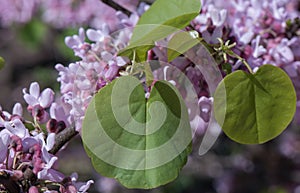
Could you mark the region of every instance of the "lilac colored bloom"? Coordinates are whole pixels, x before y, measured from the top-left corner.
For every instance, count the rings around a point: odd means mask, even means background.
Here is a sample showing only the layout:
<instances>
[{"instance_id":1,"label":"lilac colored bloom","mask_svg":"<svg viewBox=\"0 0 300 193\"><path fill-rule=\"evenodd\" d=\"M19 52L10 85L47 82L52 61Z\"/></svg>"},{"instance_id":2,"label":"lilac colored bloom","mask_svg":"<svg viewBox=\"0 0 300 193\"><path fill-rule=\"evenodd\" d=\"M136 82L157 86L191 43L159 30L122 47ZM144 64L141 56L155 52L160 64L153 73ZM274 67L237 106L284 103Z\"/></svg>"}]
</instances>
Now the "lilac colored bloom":
<instances>
[{"instance_id":1,"label":"lilac colored bloom","mask_svg":"<svg viewBox=\"0 0 300 193\"><path fill-rule=\"evenodd\" d=\"M219 10L214 7L211 4L208 8L208 13L209 13L212 20L213 25L217 27L223 26L227 16L227 11L228 10L224 9Z\"/></svg>"},{"instance_id":2,"label":"lilac colored bloom","mask_svg":"<svg viewBox=\"0 0 300 193\"><path fill-rule=\"evenodd\" d=\"M97 42L98 41L104 41L105 38L108 37L109 33L109 30L107 24L103 24L101 30L88 29L86 32L87 36L89 40Z\"/></svg>"},{"instance_id":3,"label":"lilac colored bloom","mask_svg":"<svg viewBox=\"0 0 300 193\"><path fill-rule=\"evenodd\" d=\"M73 185L74 185L79 192L86 193L87 191L94 182L93 180L90 180L86 182L77 182L78 177L77 173L72 173L70 177Z\"/></svg>"},{"instance_id":4,"label":"lilac colored bloom","mask_svg":"<svg viewBox=\"0 0 300 193\"><path fill-rule=\"evenodd\" d=\"M254 49L253 53L253 57L256 58L257 58L266 53L267 51L261 44L260 46L260 42L261 36L258 35L255 40L252 41L252 45L254 45L253 48Z\"/></svg>"},{"instance_id":5,"label":"lilac colored bloom","mask_svg":"<svg viewBox=\"0 0 300 193\"><path fill-rule=\"evenodd\" d=\"M52 103L51 107L50 108L50 116L51 118L56 120L59 121L63 121L66 125L66 127L69 127L71 123L71 120L69 120L69 115L67 111L69 109L67 109L62 105L57 104L59 103Z\"/></svg>"},{"instance_id":6,"label":"lilac colored bloom","mask_svg":"<svg viewBox=\"0 0 300 193\"><path fill-rule=\"evenodd\" d=\"M10 135L8 133L7 134L5 130L1 130L3 131L0 131L0 169L1 167L1 163L3 163L5 161L7 152L8 146L10 142Z\"/></svg>"},{"instance_id":7,"label":"lilac colored bloom","mask_svg":"<svg viewBox=\"0 0 300 193\"><path fill-rule=\"evenodd\" d=\"M48 180L55 182L59 182L63 180L64 179L64 175L56 170L55 170L51 168L56 160L57 160L56 157L53 157L50 161L50 162L44 165L42 170L38 172L38 174L37 175L39 179Z\"/></svg>"},{"instance_id":8,"label":"lilac colored bloom","mask_svg":"<svg viewBox=\"0 0 300 193\"><path fill-rule=\"evenodd\" d=\"M44 110L49 107L53 101L54 97L54 92L49 88L43 90L41 94L40 92L40 88L37 82L34 82L30 84L29 92L28 94L25 87L23 90L24 98L26 102L28 105L28 110L31 112L32 116L36 118L36 120L40 122L40 123L44 123L48 121L49 117L49 113Z\"/></svg>"},{"instance_id":9,"label":"lilac colored bloom","mask_svg":"<svg viewBox=\"0 0 300 193\"><path fill-rule=\"evenodd\" d=\"M294 55L290 47L289 48L290 41L285 38L283 38L279 44L275 47L270 49L269 52L269 53L274 59L275 64L279 66L283 65L281 64L286 64L290 63L294 61Z\"/></svg>"},{"instance_id":10,"label":"lilac colored bloom","mask_svg":"<svg viewBox=\"0 0 300 193\"><path fill-rule=\"evenodd\" d=\"M9 131L12 134L10 135L15 135L21 138L24 138L29 136L29 131L28 133L27 127L26 129L24 125L19 119L15 119L9 122L5 122L4 125L5 129Z\"/></svg>"},{"instance_id":11,"label":"lilac colored bloom","mask_svg":"<svg viewBox=\"0 0 300 193\"><path fill-rule=\"evenodd\" d=\"M62 95L60 105L64 108L60 108L59 112L66 115L54 115L55 105L50 109L51 117L53 119L66 121L67 120L70 125L73 122L77 131L80 131L82 121L84 117L85 111L93 95L101 88L114 79L119 76L120 67L124 66L129 61L117 55L118 50L123 47L130 39L131 31L127 29L121 30L112 37L109 33L109 28L103 24L101 29L88 29L86 32L87 37L92 42L85 42L85 35L83 29L79 30L79 35L71 36L66 38L66 44L74 50L75 54L80 56L82 60L70 64L66 67L58 63L55 68L59 71L59 78L57 79L61 84L60 90ZM131 18L125 17L122 22L125 22ZM54 121L52 121L49 127L53 128ZM58 114L58 109L56 111Z\"/></svg>"},{"instance_id":12,"label":"lilac colored bloom","mask_svg":"<svg viewBox=\"0 0 300 193\"><path fill-rule=\"evenodd\" d=\"M208 98L203 96L201 97L200 98L198 102L200 110L200 117L206 122L208 122L210 118L210 116L212 109L212 105L213 99L212 97Z\"/></svg>"},{"instance_id":13,"label":"lilac colored bloom","mask_svg":"<svg viewBox=\"0 0 300 193\"><path fill-rule=\"evenodd\" d=\"M1 3L0 10L0 24L4 26L8 26L15 22L20 23L24 23L29 22L32 18L33 14L34 14L39 3L39 0L22 0L14 1L0 0L0 5Z\"/></svg>"},{"instance_id":14,"label":"lilac colored bloom","mask_svg":"<svg viewBox=\"0 0 300 193\"><path fill-rule=\"evenodd\" d=\"M54 96L54 92L49 88L45 89L41 94L40 92L40 88L37 82L32 82L29 89L29 93L27 93L26 89L27 88L23 89L24 97L25 100L29 106L33 107L37 105L39 105L43 108L47 108L50 107L51 103L53 102Z\"/></svg>"}]
</instances>

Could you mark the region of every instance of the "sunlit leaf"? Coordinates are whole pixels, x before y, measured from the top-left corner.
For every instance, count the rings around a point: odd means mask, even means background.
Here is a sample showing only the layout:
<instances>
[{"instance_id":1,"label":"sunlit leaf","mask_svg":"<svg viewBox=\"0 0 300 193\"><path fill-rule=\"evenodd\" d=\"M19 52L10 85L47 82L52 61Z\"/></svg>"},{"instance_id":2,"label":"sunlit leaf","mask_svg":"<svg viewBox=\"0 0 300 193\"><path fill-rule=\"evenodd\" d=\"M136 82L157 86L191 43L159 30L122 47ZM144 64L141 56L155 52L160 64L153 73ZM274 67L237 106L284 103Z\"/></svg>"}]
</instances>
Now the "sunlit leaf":
<instances>
[{"instance_id":1,"label":"sunlit leaf","mask_svg":"<svg viewBox=\"0 0 300 193\"><path fill-rule=\"evenodd\" d=\"M192 19L198 15L200 11L201 5L199 0L189 0L188 2L185 0L156 0L154 4L143 14L135 28L131 39L128 47L120 51L119 55L127 56L132 59L134 50L136 51L136 57L137 61L141 62L146 60L146 52L154 46L154 42L163 38L183 28L189 24Z\"/></svg>"},{"instance_id":2,"label":"sunlit leaf","mask_svg":"<svg viewBox=\"0 0 300 193\"><path fill-rule=\"evenodd\" d=\"M187 110L183 101L179 93L175 87L166 81L157 81L154 85L148 99L145 96L144 88L138 79L132 76L126 76L117 79L100 90L93 99L88 108L83 122L82 137L86 150L92 160L94 168L102 175L115 178L126 187L131 188L153 188L167 183L175 179L183 166L187 162L187 157L191 150L191 130Z\"/></svg>"},{"instance_id":3,"label":"sunlit leaf","mask_svg":"<svg viewBox=\"0 0 300 193\"><path fill-rule=\"evenodd\" d=\"M296 94L292 83L287 74L279 68L271 65L262 65L255 74L250 74L243 71L237 71L225 77L216 90L214 97L214 109L216 119L221 126L226 135L231 138L231 139L240 143L253 144L263 143L272 139L279 135L286 128L293 118L296 108Z\"/></svg>"}]
</instances>

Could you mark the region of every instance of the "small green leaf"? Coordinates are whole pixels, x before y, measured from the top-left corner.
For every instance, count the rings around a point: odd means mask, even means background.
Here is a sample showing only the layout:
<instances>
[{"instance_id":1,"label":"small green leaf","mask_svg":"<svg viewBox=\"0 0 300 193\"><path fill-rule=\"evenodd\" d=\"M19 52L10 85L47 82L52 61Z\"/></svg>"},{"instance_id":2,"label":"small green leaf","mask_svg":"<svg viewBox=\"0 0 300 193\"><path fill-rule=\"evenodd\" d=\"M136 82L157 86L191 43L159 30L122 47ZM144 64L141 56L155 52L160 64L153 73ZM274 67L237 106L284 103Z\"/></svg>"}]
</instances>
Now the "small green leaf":
<instances>
[{"instance_id":1,"label":"small green leaf","mask_svg":"<svg viewBox=\"0 0 300 193\"><path fill-rule=\"evenodd\" d=\"M278 136L288 125L292 121L296 108L296 94L292 83L287 74L279 68L271 65L264 65L254 74L249 74L243 71L237 71L225 77L218 86L214 95L214 109L216 119L221 126L226 135L233 140L240 143L249 144L258 144L266 142Z\"/></svg>"},{"instance_id":2,"label":"small green leaf","mask_svg":"<svg viewBox=\"0 0 300 193\"><path fill-rule=\"evenodd\" d=\"M200 41L197 37L194 36L195 33L193 31L189 32L179 31L181 32L176 33L171 39L168 44L168 51L167 53L169 62L173 60L193 47L197 44L201 42Z\"/></svg>"},{"instance_id":3,"label":"small green leaf","mask_svg":"<svg viewBox=\"0 0 300 193\"><path fill-rule=\"evenodd\" d=\"M141 17L133 32L133 34L128 47L120 51L118 55L127 56L132 59L133 55L133 51L136 50L137 58L137 62L142 62L146 60L146 52L154 46L154 42L161 39L166 37L171 34L183 28L188 25L191 20L199 14L201 6L200 0L189 0L188 2L185 0L156 0L154 3Z\"/></svg>"},{"instance_id":4,"label":"small green leaf","mask_svg":"<svg viewBox=\"0 0 300 193\"><path fill-rule=\"evenodd\" d=\"M232 68L231 64L227 63L223 63L225 64L221 64L223 65L221 66L223 71L227 74L226 75L230 74L232 72Z\"/></svg>"},{"instance_id":5,"label":"small green leaf","mask_svg":"<svg viewBox=\"0 0 300 193\"><path fill-rule=\"evenodd\" d=\"M4 68L5 64L5 60L1 57L0 58L0 70Z\"/></svg>"},{"instance_id":6,"label":"small green leaf","mask_svg":"<svg viewBox=\"0 0 300 193\"><path fill-rule=\"evenodd\" d=\"M191 130L187 110L183 101L179 93L175 87L166 81L157 81L154 85L148 99L145 98L144 88L138 79L132 76L123 76L113 81L108 85L103 88L95 95L88 108L83 122L82 133L83 142L87 153L92 160L94 168L104 176L116 178L120 183L129 188L140 188L147 189L157 187L167 183L175 179L183 166L187 162L187 157L191 150Z\"/></svg>"}]
</instances>

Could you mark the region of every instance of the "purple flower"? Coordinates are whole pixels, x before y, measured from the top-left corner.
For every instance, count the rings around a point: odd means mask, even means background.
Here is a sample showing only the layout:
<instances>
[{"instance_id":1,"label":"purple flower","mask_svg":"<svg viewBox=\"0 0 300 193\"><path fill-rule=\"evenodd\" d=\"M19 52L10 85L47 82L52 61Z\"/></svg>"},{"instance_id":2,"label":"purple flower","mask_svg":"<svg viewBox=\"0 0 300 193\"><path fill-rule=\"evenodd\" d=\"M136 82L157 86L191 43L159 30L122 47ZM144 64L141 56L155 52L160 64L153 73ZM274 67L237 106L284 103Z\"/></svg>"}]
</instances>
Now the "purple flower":
<instances>
[{"instance_id":1,"label":"purple flower","mask_svg":"<svg viewBox=\"0 0 300 193\"><path fill-rule=\"evenodd\" d=\"M21 138L29 137L29 133L27 128L25 128L24 124L19 119L15 119L9 122L5 122L4 125L5 129L11 133L11 135L15 135Z\"/></svg>"},{"instance_id":2,"label":"purple flower","mask_svg":"<svg viewBox=\"0 0 300 193\"><path fill-rule=\"evenodd\" d=\"M260 46L260 42L261 36L258 35L255 40L252 41L253 49L254 49L253 54L252 54L254 58L257 58L266 53L267 51L261 44Z\"/></svg>"},{"instance_id":3,"label":"purple flower","mask_svg":"<svg viewBox=\"0 0 300 193\"><path fill-rule=\"evenodd\" d=\"M54 91L53 93L52 89L48 88L42 91L42 93L40 93L40 88L38 83L36 82L32 82L29 89L29 93L28 94L25 87L23 90L25 102L31 107L37 106L38 105L42 107L42 108L46 108L50 107L50 106L53 101L54 97Z\"/></svg>"},{"instance_id":4,"label":"purple flower","mask_svg":"<svg viewBox=\"0 0 300 193\"><path fill-rule=\"evenodd\" d=\"M59 105L58 103L52 103L51 107L50 108L50 116L51 118L56 120L59 121L63 121L66 125L66 127L69 127L71 123L69 120L69 113L65 111L67 110L65 109L63 105Z\"/></svg>"},{"instance_id":5,"label":"purple flower","mask_svg":"<svg viewBox=\"0 0 300 193\"><path fill-rule=\"evenodd\" d=\"M96 42L99 41L104 41L105 38L108 37L109 33L109 29L107 25L108 24L103 24L101 28L102 29L96 30L92 29L88 29L86 33L89 40Z\"/></svg>"},{"instance_id":6,"label":"purple flower","mask_svg":"<svg viewBox=\"0 0 300 193\"><path fill-rule=\"evenodd\" d=\"M290 63L294 61L294 55L290 47L290 42L288 39L284 38L283 38L279 44L273 48L272 47L269 51L269 54L273 57L275 61L274 61L277 66L281 66L282 64L286 64Z\"/></svg>"},{"instance_id":7,"label":"purple flower","mask_svg":"<svg viewBox=\"0 0 300 193\"><path fill-rule=\"evenodd\" d=\"M65 39L65 44L73 50L76 56L78 56L82 58L84 58L87 54L91 47L88 43L85 42L85 32L83 28L80 28L78 34L79 35L67 36Z\"/></svg>"},{"instance_id":8,"label":"purple flower","mask_svg":"<svg viewBox=\"0 0 300 193\"><path fill-rule=\"evenodd\" d=\"M216 7L210 6L209 5L208 12L209 13L212 20L213 25L217 27L223 26L225 21L227 17L227 10L225 9L221 9L221 10L214 8Z\"/></svg>"},{"instance_id":9,"label":"purple flower","mask_svg":"<svg viewBox=\"0 0 300 193\"><path fill-rule=\"evenodd\" d=\"M72 184L75 186L78 191L79 192L84 193L88 192L87 191L94 182L93 180L90 180L86 182L77 182L78 177L77 173L72 173L74 174L70 174L72 175L70 176Z\"/></svg>"},{"instance_id":10,"label":"purple flower","mask_svg":"<svg viewBox=\"0 0 300 193\"><path fill-rule=\"evenodd\" d=\"M200 110L200 116L205 122L209 122L211 112L212 108L213 97L212 99L212 97L208 98L204 96L203 96L199 99L198 103Z\"/></svg>"},{"instance_id":11,"label":"purple flower","mask_svg":"<svg viewBox=\"0 0 300 193\"><path fill-rule=\"evenodd\" d=\"M45 123L49 118L49 114L44 110L49 107L53 101L54 97L54 92L49 88L43 90L41 94L40 92L40 88L38 82L34 82L30 84L29 92L28 94L25 87L23 90L24 96L23 96L25 100L28 105L28 109L31 113L34 118L41 123Z\"/></svg>"},{"instance_id":12,"label":"purple flower","mask_svg":"<svg viewBox=\"0 0 300 193\"><path fill-rule=\"evenodd\" d=\"M10 143L10 136L7 132L6 130L2 130L1 132L0 130L0 169L1 167L1 163L5 163L4 162L6 158L8 147Z\"/></svg>"}]
</instances>

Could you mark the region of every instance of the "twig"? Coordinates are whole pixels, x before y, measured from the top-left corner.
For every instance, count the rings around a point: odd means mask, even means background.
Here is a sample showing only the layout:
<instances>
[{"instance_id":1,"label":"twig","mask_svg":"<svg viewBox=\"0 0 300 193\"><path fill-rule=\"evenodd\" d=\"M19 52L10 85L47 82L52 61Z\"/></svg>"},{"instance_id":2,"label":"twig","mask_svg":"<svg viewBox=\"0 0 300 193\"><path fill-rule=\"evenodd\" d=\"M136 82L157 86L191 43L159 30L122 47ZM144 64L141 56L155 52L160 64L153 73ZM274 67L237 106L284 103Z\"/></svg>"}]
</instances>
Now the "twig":
<instances>
[{"instance_id":1,"label":"twig","mask_svg":"<svg viewBox=\"0 0 300 193\"><path fill-rule=\"evenodd\" d=\"M139 0L140 4L142 2L144 2L151 5L152 4L153 4L155 0Z\"/></svg>"},{"instance_id":2,"label":"twig","mask_svg":"<svg viewBox=\"0 0 300 193\"><path fill-rule=\"evenodd\" d=\"M17 183L10 178L8 177L0 176L0 185L3 185L8 192L13 192L11 193L17 192L15 193L20 192L20 188Z\"/></svg>"},{"instance_id":3,"label":"twig","mask_svg":"<svg viewBox=\"0 0 300 193\"><path fill-rule=\"evenodd\" d=\"M55 143L53 147L53 148L48 152L55 155L63 146L75 136L78 134L74 127L70 127L65 129L56 135L55 139Z\"/></svg>"},{"instance_id":4,"label":"twig","mask_svg":"<svg viewBox=\"0 0 300 193\"><path fill-rule=\"evenodd\" d=\"M111 0L101 0L103 3L109 6L118 11L120 11L127 15L128 16L132 15L131 14L131 11L130 11L123 7Z\"/></svg>"}]
</instances>

